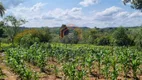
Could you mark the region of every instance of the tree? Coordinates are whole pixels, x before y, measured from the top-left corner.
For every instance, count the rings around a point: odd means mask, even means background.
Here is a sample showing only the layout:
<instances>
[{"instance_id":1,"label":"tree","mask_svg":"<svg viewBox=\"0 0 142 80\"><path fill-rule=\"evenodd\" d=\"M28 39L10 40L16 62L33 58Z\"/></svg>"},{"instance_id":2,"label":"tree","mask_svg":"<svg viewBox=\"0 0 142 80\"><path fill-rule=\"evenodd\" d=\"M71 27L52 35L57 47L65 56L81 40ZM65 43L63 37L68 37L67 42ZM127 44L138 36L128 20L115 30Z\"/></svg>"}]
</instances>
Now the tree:
<instances>
[{"instance_id":1,"label":"tree","mask_svg":"<svg viewBox=\"0 0 142 80\"><path fill-rule=\"evenodd\" d=\"M126 33L126 29L122 27L120 27L113 33L113 37L115 41L113 41L117 44L115 45L122 46L126 46L131 45L131 40Z\"/></svg>"},{"instance_id":2,"label":"tree","mask_svg":"<svg viewBox=\"0 0 142 80\"><path fill-rule=\"evenodd\" d=\"M39 32L38 31L39 35L38 33L40 41L41 42L49 42L51 40L52 36L51 35L48 27L44 28L40 29L42 30L38 30Z\"/></svg>"},{"instance_id":3,"label":"tree","mask_svg":"<svg viewBox=\"0 0 142 80\"><path fill-rule=\"evenodd\" d=\"M5 13L5 9L1 2L0 3L0 16L2 17ZM1 38L4 32L2 28L1 28L0 29L0 36ZM0 48L1 46L1 39L0 41ZM1 26L0 24L0 28Z\"/></svg>"},{"instance_id":4,"label":"tree","mask_svg":"<svg viewBox=\"0 0 142 80\"><path fill-rule=\"evenodd\" d=\"M89 32L89 43L93 44L96 43L97 38L100 37L100 34L98 29L94 28L95 29L91 29Z\"/></svg>"},{"instance_id":5,"label":"tree","mask_svg":"<svg viewBox=\"0 0 142 80\"><path fill-rule=\"evenodd\" d=\"M3 26L0 21L0 39L2 37L4 33Z\"/></svg>"},{"instance_id":6,"label":"tree","mask_svg":"<svg viewBox=\"0 0 142 80\"><path fill-rule=\"evenodd\" d=\"M142 48L142 28L139 32L138 30L137 36L135 40L135 44L138 50L141 50Z\"/></svg>"},{"instance_id":7,"label":"tree","mask_svg":"<svg viewBox=\"0 0 142 80\"><path fill-rule=\"evenodd\" d=\"M0 49L1 47L1 40L4 34L4 29L3 28L4 24L1 20L0 25Z\"/></svg>"},{"instance_id":8,"label":"tree","mask_svg":"<svg viewBox=\"0 0 142 80\"><path fill-rule=\"evenodd\" d=\"M12 16L6 16L8 17L4 18L5 24L7 26L6 31L6 33L12 42L12 43L14 47L14 38L19 31L20 30L19 27L24 24L26 23L26 21L22 19L18 19L20 20L16 19L16 17Z\"/></svg>"},{"instance_id":9,"label":"tree","mask_svg":"<svg viewBox=\"0 0 142 80\"><path fill-rule=\"evenodd\" d=\"M4 32L2 28L0 28L0 49L1 47L1 37L2 37ZM0 25L0 27L1 27L1 26Z\"/></svg>"},{"instance_id":10,"label":"tree","mask_svg":"<svg viewBox=\"0 0 142 80\"><path fill-rule=\"evenodd\" d=\"M142 0L123 0L123 2L124 4L129 3L131 3L131 7L135 9L141 10L142 12Z\"/></svg>"},{"instance_id":11,"label":"tree","mask_svg":"<svg viewBox=\"0 0 142 80\"><path fill-rule=\"evenodd\" d=\"M89 30L84 30L82 33L82 43L89 43L89 39L88 41L89 37Z\"/></svg>"},{"instance_id":12,"label":"tree","mask_svg":"<svg viewBox=\"0 0 142 80\"><path fill-rule=\"evenodd\" d=\"M3 16L5 13L5 9L1 2L0 3L0 16Z\"/></svg>"}]
</instances>

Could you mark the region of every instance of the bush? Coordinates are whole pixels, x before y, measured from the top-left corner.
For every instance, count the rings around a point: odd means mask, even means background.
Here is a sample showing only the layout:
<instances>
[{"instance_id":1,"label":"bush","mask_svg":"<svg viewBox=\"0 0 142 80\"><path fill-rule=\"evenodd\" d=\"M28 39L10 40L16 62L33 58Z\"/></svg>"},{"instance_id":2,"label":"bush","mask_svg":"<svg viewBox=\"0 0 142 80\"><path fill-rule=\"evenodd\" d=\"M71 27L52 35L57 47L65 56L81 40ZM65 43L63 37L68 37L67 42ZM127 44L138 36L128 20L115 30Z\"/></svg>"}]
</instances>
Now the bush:
<instances>
[{"instance_id":1,"label":"bush","mask_svg":"<svg viewBox=\"0 0 142 80\"><path fill-rule=\"evenodd\" d=\"M0 38L3 36L4 32L4 30L0 28Z\"/></svg>"},{"instance_id":2,"label":"bush","mask_svg":"<svg viewBox=\"0 0 142 80\"><path fill-rule=\"evenodd\" d=\"M48 42L52 39L51 38L50 32L48 28L43 28L40 30L38 30L38 35L37 33L38 36L37 37L39 38L40 42Z\"/></svg>"},{"instance_id":3,"label":"bush","mask_svg":"<svg viewBox=\"0 0 142 80\"><path fill-rule=\"evenodd\" d=\"M71 43L71 40L70 39L67 35L65 36L61 39L61 42L67 44Z\"/></svg>"},{"instance_id":4,"label":"bush","mask_svg":"<svg viewBox=\"0 0 142 80\"><path fill-rule=\"evenodd\" d=\"M110 45L110 39L107 37L102 37L98 39L97 40L97 45Z\"/></svg>"},{"instance_id":5,"label":"bush","mask_svg":"<svg viewBox=\"0 0 142 80\"><path fill-rule=\"evenodd\" d=\"M38 34L38 30L34 29L28 29L30 30L25 30L22 32L16 35L14 39L14 42L19 44L22 38L27 35L30 34L34 37L36 37Z\"/></svg>"},{"instance_id":6,"label":"bush","mask_svg":"<svg viewBox=\"0 0 142 80\"><path fill-rule=\"evenodd\" d=\"M52 40L50 41L57 43L61 42L60 41L60 36L56 34L55 34L50 35L52 36Z\"/></svg>"},{"instance_id":7,"label":"bush","mask_svg":"<svg viewBox=\"0 0 142 80\"><path fill-rule=\"evenodd\" d=\"M138 50L142 50L142 28L138 33L136 38L135 41L135 45Z\"/></svg>"},{"instance_id":8,"label":"bush","mask_svg":"<svg viewBox=\"0 0 142 80\"><path fill-rule=\"evenodd\" d=\"M25 36L21 38L20 45L21 46L25 47L29 47L35 43L35 42L38 43L39 43L39 38L37 37L32 36L34 35L29 34L27 35L25 35Z\"/></svg>"},{"instance_id":9,"label":"bush","mask_svg":"<svg viewBox=\"0 0 142 80\"><path fill-rule=\"evenodd\" d=\"M33 29L28 29L30 30L25 30L22 32L16 35L14 39L14 42L19 44L22 45L27 45L27 46L31 45L35 42L49 42L49 41L51 38L50 34L48 29L39 29L41 30Z\"/></svg>"}]
</instances>

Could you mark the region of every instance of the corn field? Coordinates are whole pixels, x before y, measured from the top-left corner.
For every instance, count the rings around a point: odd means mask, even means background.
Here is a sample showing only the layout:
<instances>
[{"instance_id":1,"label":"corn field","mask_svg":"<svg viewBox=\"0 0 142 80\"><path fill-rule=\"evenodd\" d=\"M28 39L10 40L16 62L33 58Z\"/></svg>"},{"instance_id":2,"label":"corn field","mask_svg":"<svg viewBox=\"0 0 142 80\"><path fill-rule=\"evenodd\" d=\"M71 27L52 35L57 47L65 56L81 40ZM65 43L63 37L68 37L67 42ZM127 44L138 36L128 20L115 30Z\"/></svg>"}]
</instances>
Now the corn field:
<instances>
[{"instance_id":1,"label":"corn field","mask_svg":"<svg viewBox=\"0 0 142 80\"><path fill-rule=\"evenodd\" d=\"M30 48L25 48L19 47L8 49L5 53L5 61L7 65L11 68L14 73L18 75L21 80L40 80L41 78L41 74L33 70L28 66L25 64L30 64L39 68L41 73L42 72L48 75L55 75L57 79L64 80L91 80L91 77L93 77L97 80L101 79L108 80L139 80L142 75L142 52L137 51L136 49L123 47L109 47L101 46L103 47L98 47L91 45L80 44L76 45L52 44L47 43L41 44L43 43L39 44L35 43L34 45L30 46Z\"/></svg>"}]
</instances>

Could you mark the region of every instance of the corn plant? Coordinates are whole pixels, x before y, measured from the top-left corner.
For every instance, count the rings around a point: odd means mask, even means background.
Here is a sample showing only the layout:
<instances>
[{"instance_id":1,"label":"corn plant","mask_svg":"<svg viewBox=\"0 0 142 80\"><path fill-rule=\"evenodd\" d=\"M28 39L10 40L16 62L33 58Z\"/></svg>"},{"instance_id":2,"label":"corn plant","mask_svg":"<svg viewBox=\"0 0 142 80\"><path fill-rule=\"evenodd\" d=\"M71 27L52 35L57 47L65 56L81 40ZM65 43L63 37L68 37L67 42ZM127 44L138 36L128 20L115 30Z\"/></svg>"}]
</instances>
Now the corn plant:
<instances>
[{"instance_id":1,"label":"corn plant","mask_svg":"<svg viewBox=\"0 0 142 80\"><path fill-rule=\"evenodd\" d=\"M35 76L34 78L32 74L34 73L33 72L27 68L24 64L23 55L19 53L23 53L18 50L20 49L12 49L14 48L10 49L6 52L6 62L9 67L11 67L14 72L19 75L19 76L22 80L37 79Z\"/></svg>"},{"instance_id":2,"label":"corn plant","mask_svg":"<svg viewBox=\"0 0 142 80\"><path fill-rule=\"evenodd\" d=\"M118 58L117 59L116 55L112 54L114 55L110 57L110 63L113 70L111 73L112 79L113 80L117 80L118 74L119 76L118 71L118 66L117 62Z\"/></svg>"},{"instance_id":3,"label":"corn plant","mask_svg":"<svg viewBox=\"0 0 142 80\"><path fill-rule=\"evenodd\" d=\"M90 54L87 56L86 56L85 60L86 58L86 62L87 64L89 69L89 73L91 73L91 71L94 60L93 56L91 56Z\"/></svg>"},{"instance_id":4,"label":"corn plant","mask_svg":"<svg viewBox=\"0 0 142 80\"><path fill-rule=\"evenodd\" d=\"M98 63L98 67L99 73L99 75L101 70L101 66L103 55L103 53L101 49L100 51L99 50L92 52L95 54L95 58Z\"/></svg>"},{"instance_id":5,"label":"corn plant","mask_svg":"<svg viewBox=\"0 0 142 80\"><path fill-rule=\"evenodd\" d=\"M129 50L123 50L122 52L121 50L119 57L119 61L122 65L121 64L122 68L123 72L124 70L124 74L125 80L127 80L127 75L131 68L130 69L131 64L130 66L131 59L130 61L130 55Z\"/></svg>"},{"instance_id":6,"label":"corn plant","mask_svg":"<svg viewBox=\"0 0 142 80\"><path fill-rule=\"evenodd\" d=\"M84 76L86 75L87 71L84 69L79 69L81 70L77 70L77 72L76 77L77 75L76 79L79 80L84 80Z\"/></svg>"},{"instance_id":7,"label":"corn plant","mask_svg":"<svg viewBox=\"0 0 142 80\"><path fill-rule=\"evenodd\" d=\"M33 63L32 64L37 66L40 67L41 71L44 72L45 72L45 68L47 59L46 51L45 53L43 46L41 45L42 46L35 44L31 46L30 49L26 50L24 50L26 57L25 55L25 60L29 62L29 63ZM43 49L42 50L42 48L43 48Z\"/></svg>"},{"instance_id":8,"label":"corn plant","mask_svg":"<svg viewBox=\"0 0 142 80\"><path fill-rule=\"evenodd\" d=\"M65 63L63 67L63 69L65 76L69 76L67 77L71 80L75 80L75 74L76 68L75 64ZM67 79L68 78L66 78L66 79Z\"/></svg>"},{"instance_id":9,"label":"corn plant","mask_svg":"<svg viewBox=\"0 0 142 80\"><path fill-rule=\"evenodd\" d=\"M107 55L105 55L103 62L104 66L103 71L103 73L106 79L107 80L109 79L110 67L111 66L110 61L110 57L107 53Z\"/></svg>"},{"instance_id":10,"label":"corn plant","mask_svg":"<svg viewBox=\"0 0 142 80\"><path fill-rule=\"evenodd\" d=\"M127 49L124 47L112 47L112 49L109 47L96 47L88 45L83 46L81 45L68 45L68 47L62 44L51 44L50 46L47 44L39 44L35 43L27 49L28 48L13 48L6 51L6 61L7 63L16 74L19 74L20 77L25 80L28 79L36 79L32 77L34 76L35 78L37 74L33 72L25 66L24 62L28 63L26 62L33 64L34 66L38 66L41 70L43 72L48 69L45 68L49 67L48 63L47 63L51 58L53 59L51 60L60 65L62 65L62 69L64 73L65 77L65 79L70 80L84 80L86 76L87 75L91 73L94 62L99 64L97 66L99 72L99 76L101 73L101 69L103 69L103 74L107 80L108 79L115 80L119 75L119 69L121 65L121 71L122 69L125 74L126 77L131 68L133 71L134 79L136 79L136 77L140 71L142 62L141 61L142 57L141 52L136 51L132 49ZM55 64L52 68L54 72L55 75L58 76L59 70L59 69ZM80 68L77 67L79 66Z\"/></svg>"},{"instance_id":11,"label":"corn plant","mask_svg":"<svg viewBox=\"0 0 142 80\"><path fill-rule=\"evenodd\" d=\"M133 71L133 77L135 80L139 80L137 76L137 69L138 71L140 64L141 66L141 58L137 56L140 56L142 54L138 55L140 54L138 53L134 51L134 52L131 53L131 61L132 59L131 63L131 67Z\"/></svg>"}]
</instances>

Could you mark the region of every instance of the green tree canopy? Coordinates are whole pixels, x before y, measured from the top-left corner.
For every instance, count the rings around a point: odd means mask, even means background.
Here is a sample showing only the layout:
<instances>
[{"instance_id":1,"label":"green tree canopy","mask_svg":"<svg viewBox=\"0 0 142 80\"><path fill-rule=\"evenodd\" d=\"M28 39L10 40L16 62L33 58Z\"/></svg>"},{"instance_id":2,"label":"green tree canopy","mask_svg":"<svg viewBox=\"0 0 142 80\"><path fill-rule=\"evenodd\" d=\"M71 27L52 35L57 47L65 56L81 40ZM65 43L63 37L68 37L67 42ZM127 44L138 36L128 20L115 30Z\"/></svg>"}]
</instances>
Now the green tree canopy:
<instances>
[{"instance_id":1,"label":"green tree canopy","mask_svg":"<svg viewBox=\"0 0 142 80\"><path fill-rule=\"evenodd\" d=\"M131 41L126 32L126 29L122 27L119 27L113 34L113 38L115 39L114 43L115 41L116 45L121 46L126 46L131 45Z\"/></svg>"},{"instance_id":2,"label":"green tree canopy","mask_svg":"<svg viewBox=\"0 0 142 80\"><path fill-rule=\"evenodd\" d=\"M0 23L0 38L3 36L4 32L3 25L4 27L4 22L2 20Z\"/></svg>"},{"instance_id":3,"label":"green tree canopy","mask_svg":"<svg viewBox=\"0 0 142 80\"><path fill-rule=\"evenodd\" d=\"M141 10L142 12L142 0L123 0L123 2L124 4L131 3L131 7L135 9Z\"/></svg>"},{"instance_id":4,"label":"green tree canopy","mask_svg":"<svg viewBox=\"0 0 142 80\"><path fill-rule=\"evenodd\" d=\"M138 31L135 41L135 46L136 44L137 49L142 51L142 29L139 30L141 31Z\"/></svg>"},{"instance_id":5,"label":"green tree canopy","mask_svg":"<svg viewBox=\"0 0 142 80\"><path fill-rule=\"evenodd\" d=\"M16 19L16 17L12 16L6 16L8 17L4 18L5 24L6 27L7 25L6 32L7 36L9 37L13 44L14 41L14 38L19 31L20 30L19 27L24 24L26 23L26 21L22 19Z\"/></svg>"},{"instance_id":6,"label":"green tree canopy","mask_svg":"<svg viewBox=\"0 0 142 80\"><path fill-rule=\"evenodd\" d=\"M0 30L0 39L3 35L4 31L1 27Z\"/></svg>"}]
</instances>

